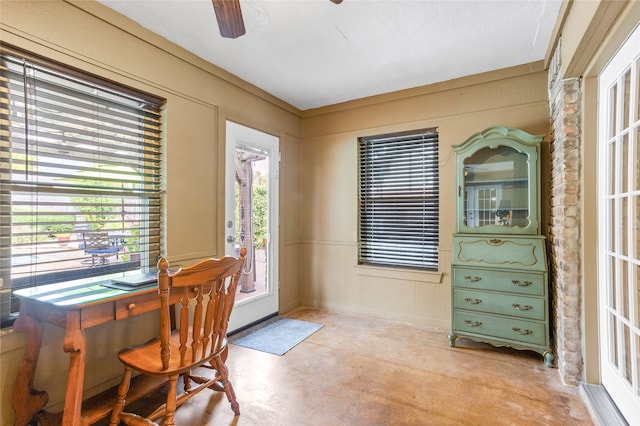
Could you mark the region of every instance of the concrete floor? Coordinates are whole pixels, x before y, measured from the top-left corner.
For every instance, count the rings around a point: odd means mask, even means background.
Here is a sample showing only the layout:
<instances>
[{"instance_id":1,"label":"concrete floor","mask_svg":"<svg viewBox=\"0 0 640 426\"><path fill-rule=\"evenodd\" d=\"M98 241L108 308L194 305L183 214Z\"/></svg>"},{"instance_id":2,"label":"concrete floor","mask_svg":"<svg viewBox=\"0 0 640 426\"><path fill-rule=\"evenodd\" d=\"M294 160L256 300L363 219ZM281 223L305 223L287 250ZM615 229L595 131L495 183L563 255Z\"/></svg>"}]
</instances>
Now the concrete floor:
<instances>
[{"instance_id":1,"label":"concrete floor","mask_svg":"<svg viewBox=\"0 0 640 426\"><path fill-rule=\"evenodd\" d=\"M448 347L447 330L422 328L403 323L387 321L308 308L299 308L284 316L323 324L325 326L282 357L232 345L227 365L240 405L241 415L235 418L224 394L204 391L177 410L176 424L187 426L237 425L242 426L399 425L593 425L592 419L576 388L563 386L556 369L546 369L540 355L532 352L493 347L463 339L458 339L456 348Z\"/></svg>"}]
</instances>

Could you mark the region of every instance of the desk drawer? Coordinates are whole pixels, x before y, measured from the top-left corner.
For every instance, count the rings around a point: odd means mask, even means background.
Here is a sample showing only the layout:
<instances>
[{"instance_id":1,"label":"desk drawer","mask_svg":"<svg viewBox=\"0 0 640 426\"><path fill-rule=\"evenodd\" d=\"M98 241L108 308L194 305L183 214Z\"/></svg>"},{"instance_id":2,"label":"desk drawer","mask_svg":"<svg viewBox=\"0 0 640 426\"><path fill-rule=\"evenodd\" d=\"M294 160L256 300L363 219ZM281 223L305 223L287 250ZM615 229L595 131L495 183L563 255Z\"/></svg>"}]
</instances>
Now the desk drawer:
<instances>
[{"instance_id":1,"label":"desk drawer","mask_svg":"<svg viewBox=\"0 0 640 426\"><path fill-rule=\"evenodd\" d=\"M81 328L85 329L109 322L114 320L113 306L113 302L94 305L80 310L81 320Z\"/></svg>"},{"instance_id":2,"label":"desk drawer","mask_svg":"<svg viewBox=\"0 0 640 426\"><path fill-rule=\"evenodd\" d=\"M517 271L493 270L453 267L453 286L473 289L499 291L540 296L545 296L544 274L529 273Z\"/></svg>"},{"instance_id":3,"label":"desk drawer","mask_svg":"<svg viewBox=\"0 0 640 426\"><path fill-rule=\"evenodd\" d=\"M528 297L509 294L491 293L458 289L454 289L454 309L462 309L480 312L493 313L529 319L544 320L546 316L545 307L545 300L542 298Z\"/></svg>"},{"instance_id":4,"label":"desk drawer","mask_svg":"<svg viewBox=\"0 0 640 426\"><path fill-rule=\"evenodd\" d=\"M516 318L501 317L490 315L454 310L453 324L454 330L459 330L464 333L471 333L489 336L532 344L541 345L547 345L546 336L545 323L514 319Z\"/></svg>"},{"instance_id":5,"label":"desk drawer","mask_svg":"<svg viewBox=\"0 0 640 426\"><path fill-rule=\"evenodd\" d=\"M138 315L155 310L158 310L160 305L159 297L157 291L152 291L130 297L125 299L116 300L115 313L116 320L119 320Z\"/></svg>"}]
</instances>

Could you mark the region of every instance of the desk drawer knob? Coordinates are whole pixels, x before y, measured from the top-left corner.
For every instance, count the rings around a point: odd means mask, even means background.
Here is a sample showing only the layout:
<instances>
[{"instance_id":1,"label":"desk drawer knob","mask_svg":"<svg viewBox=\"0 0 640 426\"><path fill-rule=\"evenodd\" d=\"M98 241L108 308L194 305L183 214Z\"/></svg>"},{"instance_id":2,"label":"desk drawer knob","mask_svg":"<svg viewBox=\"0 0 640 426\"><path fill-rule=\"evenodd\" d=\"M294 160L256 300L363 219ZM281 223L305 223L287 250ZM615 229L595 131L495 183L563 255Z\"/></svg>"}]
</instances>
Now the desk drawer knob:
<instances>
[{"instance_id":1,"label":"desk drawer knob","mask_svg":"<svg viewBox=\"0 0 640 426\"><path fill-rule=\"evenodd\" d=\"M478 321L465 320L464 323L469 326L472 327L478 327L482 325L482 322Z\"/></svg>"},{"instance_id":2,"label":"desk drawer knob","mask_svg":"<svg viewBox=\"0 0 640 426\"><path fill-rule=\"evenodd\" d=\"M512 307L517 310L520 311L527 311L532 309L534 308L530 305L524 305L516 304L512 304Z\"/></svg>"},{"instance_id":3,"label":"desk drawer knob","mask_svg":"<svg viewBox=\"0 0 640 426\"><path fill-rule=\"evenodd\" d=\"M483 278L476 276L465 276L464 279L469 282L477 282L481 280Z\"/></svg>"},{"instance_id":4,"label":"desk drawer knob","mask_svg":"<svg viewBox=\"0 0 640 426\"><path fill-rule=\"evenodd\" d=\"M128 305L128 309L131 311L135 309L136 308L136 304L135 303L131 303Z\"/></svg>"},{"instance_id":5,"label":"desk drawer knob","mask_svg":"<svg viewBox=\"0 0 640 426\"><path fill-rule=\"evenodd\" d=\"M512 280L512 283L517 286L524 287L529 286L533 283L530 281L524 281L516 280Z\"/></svg>"},{"instance_id":6,"label":"desk drawer knob","mask_svg":"<svg viewBox=\"0 0 640 426\"><path fill-rule=\"evenodd\" d=\"M480 299L473 299L468 297L464 299L466 303L474 305L477 304L479 304L483 301Z\"/></svg>"},{"instance_id":7,"label":"desk drawer knob","mask_svg":"<svg viewBox=\"0 0 640 426\"><path fill-rule=\"evenodd\" d=\"M533 331L528 329L521 330L520 328L514 327L511 329L518 334L521 335L529 335L533 334Z\"/></svg>"}]
</instances>

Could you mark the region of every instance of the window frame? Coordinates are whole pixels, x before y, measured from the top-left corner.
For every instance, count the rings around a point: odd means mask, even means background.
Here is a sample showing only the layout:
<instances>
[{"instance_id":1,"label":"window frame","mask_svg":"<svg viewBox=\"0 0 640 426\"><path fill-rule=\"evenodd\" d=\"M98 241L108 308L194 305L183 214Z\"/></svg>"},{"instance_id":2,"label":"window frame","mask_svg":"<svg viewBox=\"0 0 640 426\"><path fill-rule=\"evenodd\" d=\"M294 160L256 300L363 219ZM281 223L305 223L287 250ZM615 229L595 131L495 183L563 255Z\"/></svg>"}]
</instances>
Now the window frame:
<instances>
[{"instance_id":1,"label":"window frame","mask_svg":"<svg viewBox=\"0 0 640 426\"><path fill-rule=\"evenodd\" d=\"M164 99L19 49L0 43L0 117L4 121L0 136L0 180L2 184L0 195L0 311L1 327L11 326L17 315L17 300L13 294L17 289L82 279L88 282L129 273L144 272L154 267L162 249L163 193L161 189ZM33 255L26 257L34 272L26 271L21 279L15 274L16 236L18 203L38 226L32 226L24 236L32 247L43 246L42 237L42 211L48 211L47 220L62 216L55 210L61 202L70 205L72 196L82 198L92 206L99 206L95 200L121 199L121 215L122 233L126 231L128 244L121 238L123 253L129 248L130 260L88 268L77 267L61 268L54 263L61 259L53 259L53 268L38 268L43 262ZM96 109L104 108L104 113L96 112L93 121L77 124L78 133L91 133L95 144L90 148L78 142L64 154L43 153L46 148L41 151L27 151L29 144L39 149L47 144L59 146L60 140L51 137L74 120L87 119L87 99L95 101ZM95 172L97 165L107 164L115 171L117 163L139 165L116 175L112 171L70 181L68 173L81 171L79 164L87 165L83 172ZM78 256L84 255L81 236L83 231L74 230L72 241ZM35 204L19 200L18 194L34 194ZM57 101L53 98L62 99L55 110L47 110L41 105ZM55 157L58 167L47 172L45 163ZM45 208L41 206L52 198L65 199ZM73 223L77 225L77 216L83 216L76 206ZM65 82L45 93L43 87ZM133 261L136 248L141 255L141 261ZM26 177L18 178L16 171L21 167ZM24 70L20 76L17 62L22 62ZM102 218L103 223L114 222L113 218ZM92 227L96 222L86 222L83 226ZM33 130L28 123L32 119L35 124ZM23 94L16 89L21 83ZM26 73L30 66L34 75Z\"/></svg>"},{"instance_id":2,"label":"window frame","mask_svg":"<svg viewBox=\"0 0 640 426\"><path fill-rule=\"evenodd\" d=\"M439 271L438 248L439 236L439 128L424 128L415 130L360 137L358 139L358 265L433 271Z\"/></svg>"}]
</instances>

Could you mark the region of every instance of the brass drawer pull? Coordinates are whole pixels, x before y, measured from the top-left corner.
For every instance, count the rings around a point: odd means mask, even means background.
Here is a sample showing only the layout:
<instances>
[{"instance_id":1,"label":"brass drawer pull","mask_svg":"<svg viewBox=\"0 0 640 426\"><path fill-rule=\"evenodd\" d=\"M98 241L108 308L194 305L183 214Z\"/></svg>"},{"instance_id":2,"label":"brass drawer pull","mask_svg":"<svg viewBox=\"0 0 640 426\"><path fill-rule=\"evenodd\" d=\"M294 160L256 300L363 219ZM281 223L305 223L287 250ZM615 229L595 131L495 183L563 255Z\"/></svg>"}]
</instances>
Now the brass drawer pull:
<instances>
[{"instance_id":1,"label":"brass drawer pull","mask_svg":"<svg viewBox=\"0 0 640 426\"><path fill-rule=\"evenodd\" d=\"M482 322L478 321L465 320L464 323L471 327L478 327L482 325Z\"/></svg>"},{"instance_id":2,"label":"brass drawer pull","mask_svg":"<svg viewBox=\"0 0 640 426\"><path fill-rule=\"evenodd\" d=\"M464 279L469 282L477 282L481 280L483 278L476 276L473 277L469 276L465 276Z\"/></svg>"},{"instance_id":3,"label":"brass drawer pull","mask_svg":"<svg viewBox=\"0 0 640 426\"><path fill-rule=\"evenodd\" d=\"M511 329L519 335L529 335L533 334L533 331L528 329L523 330L519 328L515 327Z\"/></svg>"},{"instance_id":4,"label":"brass drawer pull","mask_svg":"<svg viewBox=\"0 0 640 426\"><path fill-rule=\"evenodd\" d=\"M493 239L489 240L489 243L493 245L497 245L502 243L502 240L498 239Z\"/></svg>"},{"instance_id":5,"label":"brass drawer pull","mask_svg":"<svg viewBox=\"0 0 640 426\"><path fill-rule=\"evenodd\" d=\"M512 280L512 283L517 286L524 287L532 285L532 282L530 281L524 281L516 280Z\"/></svg>"},{"instance_id":6,"label":"brass drawer pull","mask_svg":"<svg viewBox=\"0 0 640 426\"><path fill-rule=\"evenodd\" d=\"M517 310L520 311L528 311L534 308L530 305L524 305L516 304L512 304L512 307Z\"/></svg>"},{"instance_id":7,"label":"brass drawer pull","mask_svg":"<svg viewBox=\"0 0 640 426\"><path fill-rule=\"evenodd\" d=\"M480 299L473 299L468 297L464 299L466 303L467 302L469 304L476 305L474 304L479 304L483 301Z\"/></svg>"}]
</instances>

